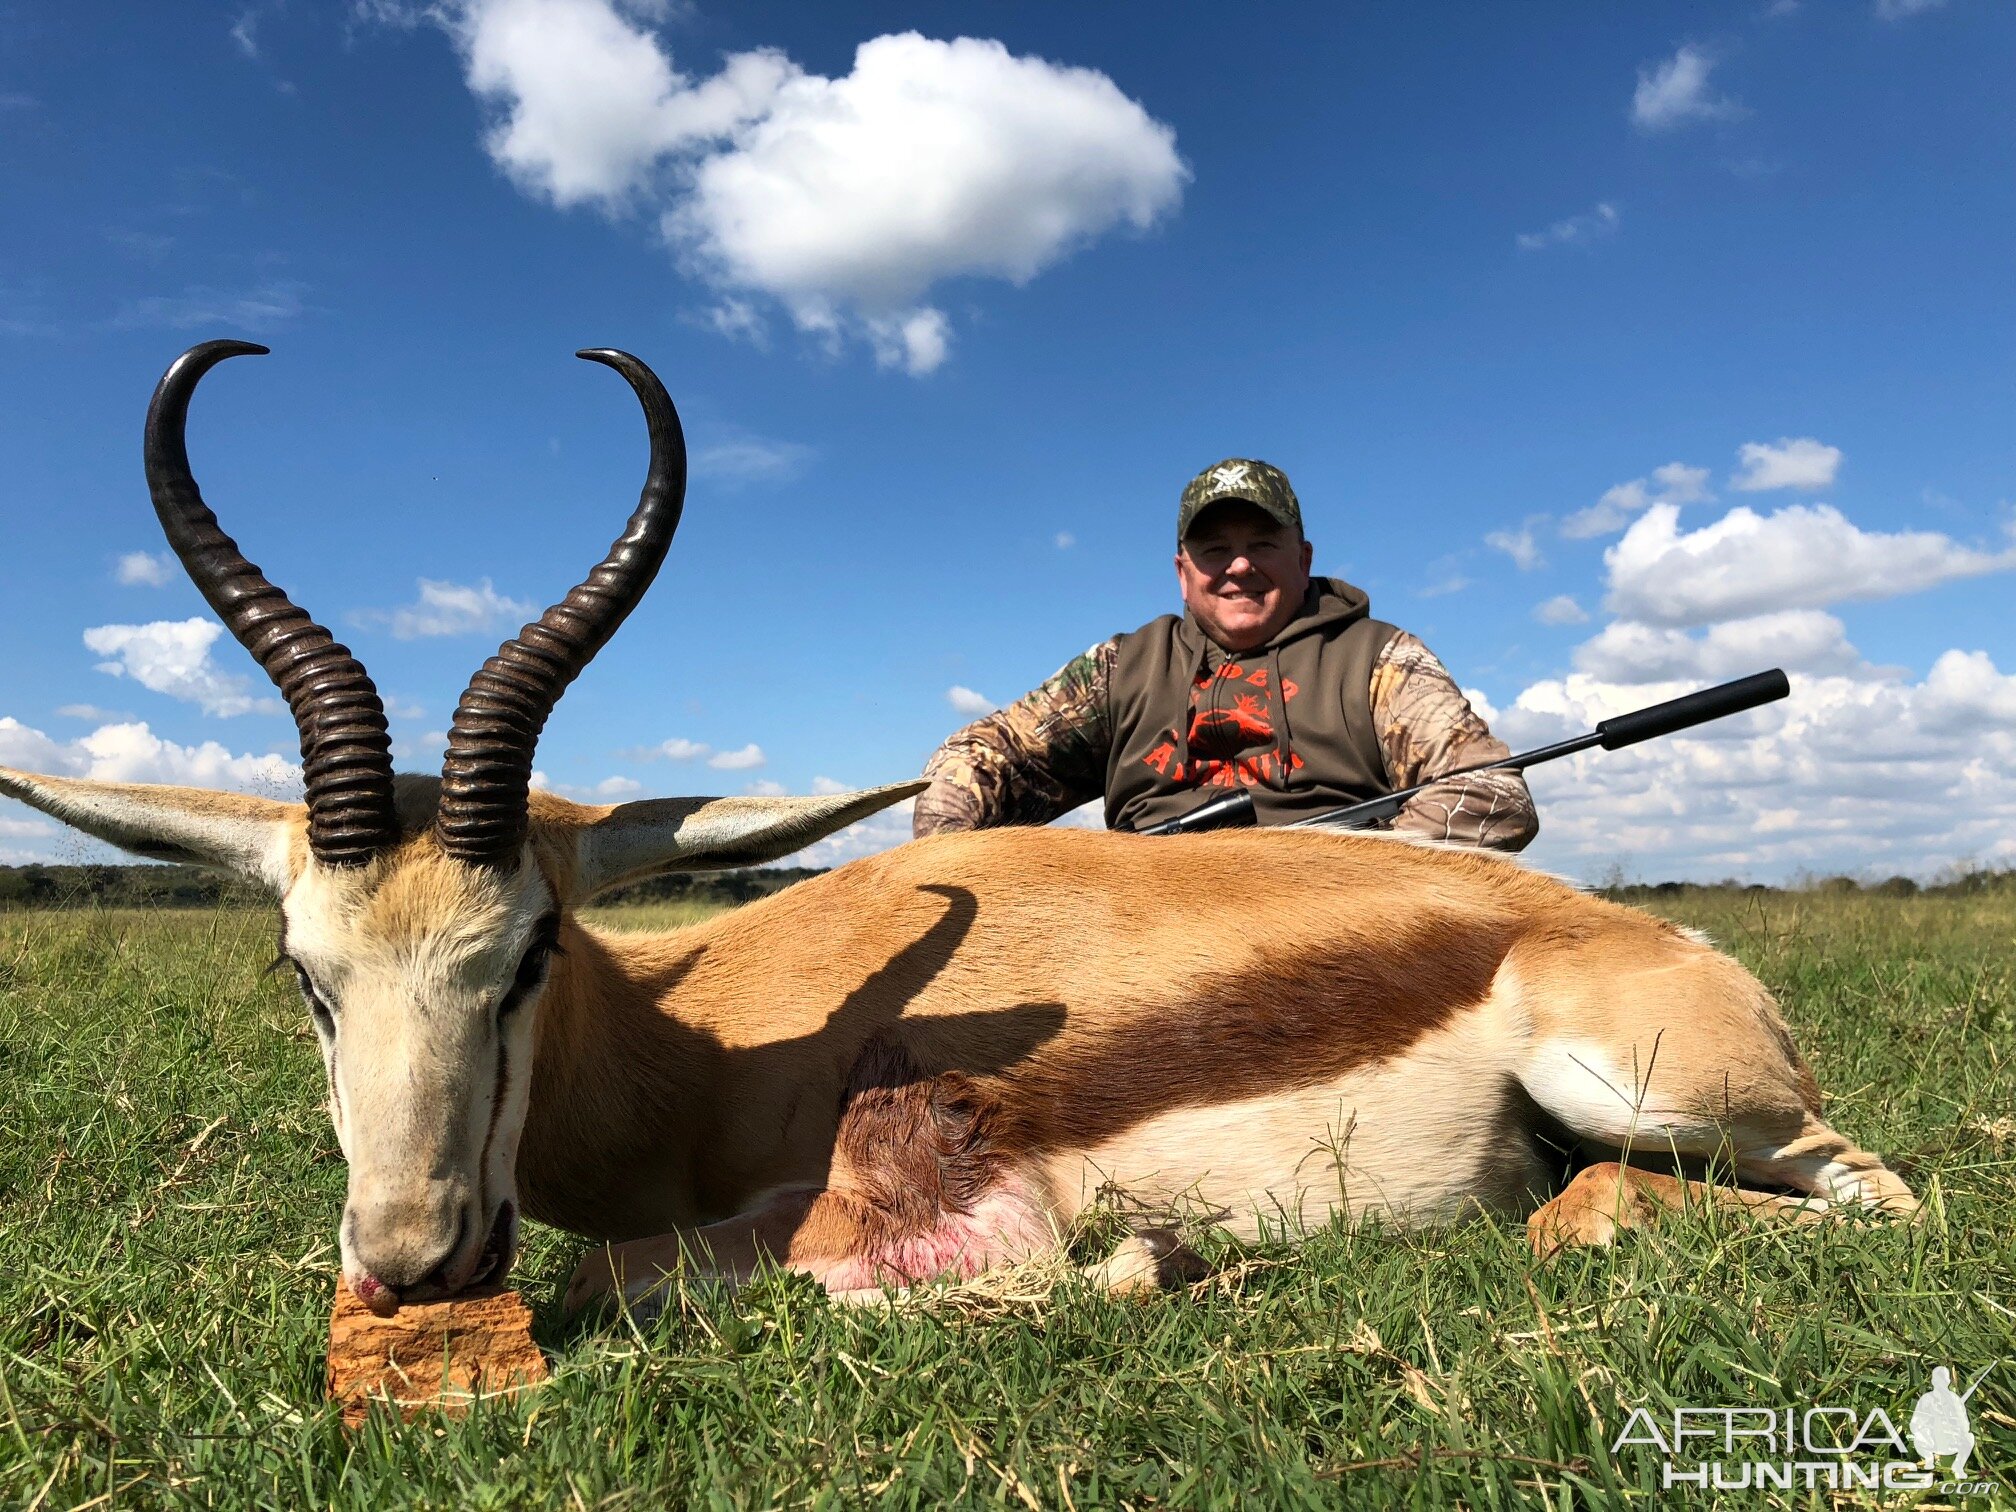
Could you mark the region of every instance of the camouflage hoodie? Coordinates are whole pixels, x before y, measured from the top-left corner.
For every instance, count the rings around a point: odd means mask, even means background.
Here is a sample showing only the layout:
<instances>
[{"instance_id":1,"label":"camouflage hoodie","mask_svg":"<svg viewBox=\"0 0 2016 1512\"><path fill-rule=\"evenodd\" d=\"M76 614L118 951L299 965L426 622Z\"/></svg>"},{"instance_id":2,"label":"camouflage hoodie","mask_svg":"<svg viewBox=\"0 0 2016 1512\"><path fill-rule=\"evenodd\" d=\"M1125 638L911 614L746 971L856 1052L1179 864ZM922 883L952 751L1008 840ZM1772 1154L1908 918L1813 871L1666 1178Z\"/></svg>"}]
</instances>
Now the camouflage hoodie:
<instances>
[{"instance_id":1,"label":"camouflage hoodie","mask_svg":"<svg viewBox=\"0 0 2016 1512\"><path fill-rule=\"evenodd\" d=\"M920 835L1006 824L1043 824L1108 793L1109 775L1127 735L1144 732L1118 728L1113 691L1114 673L1131 636L1118 636L1090 648L1029 695L957 731L932 757L924 770L933 785L917 799L913 830ZM1395 630L1373 656L1365 700L1383 793L1432 781L1437 774L1501 758L1510 752L1489 731L1442 665L1417 637ZM1438 783L1408 803L1392 826L1396 831L1505 850L1521 849L1537 831L1537 818L1524 779L1515 773L1495 772ZM1257 776L1269 751L1279 763L1280 741L1262 736L1251 718L1262 690L1221 677L1200 684L1192 672L1192 719L1185 729L1200 779L1214 778L1226 768L1203 763L1231 761L1236 780L1243 760ZM1304 717L1292 709L1283 724L1267 719L1269 737L1289 731L1289 756L1310 754L1296 736ZM1212 671L1252 660L1232 658L1204 641L1198 662ZM1319 609L1319 618L1358 618L1365 609ZM1135 635L1181 622L1165 616ZM1173 733L1174 702L1167 723L1145 734ZM1185 810L1209 794L1192 791L1184 795ZM1170 697L1179 696L1186 679L1176 672ZM1317 581L1312 589L1349 588Z\"/></svg>"}]
</instances>

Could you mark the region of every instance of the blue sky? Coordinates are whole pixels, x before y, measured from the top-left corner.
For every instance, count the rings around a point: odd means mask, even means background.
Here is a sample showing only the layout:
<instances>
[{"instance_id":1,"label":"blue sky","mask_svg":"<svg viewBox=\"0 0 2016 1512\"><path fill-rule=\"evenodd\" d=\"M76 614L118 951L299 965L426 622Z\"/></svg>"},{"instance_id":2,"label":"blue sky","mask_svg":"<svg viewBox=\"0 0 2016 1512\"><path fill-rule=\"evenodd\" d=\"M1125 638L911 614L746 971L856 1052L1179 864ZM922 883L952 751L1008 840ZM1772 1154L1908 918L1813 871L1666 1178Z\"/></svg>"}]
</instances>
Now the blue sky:
<instances>
[{"instance_id":1,"label":"blue sky","mask_svg":"<svg viewBox=\"0 0 2016 1512\"><path fill-rule=\"evenodd\" d=\"M217 370L196 399L190 447L208 498L254 559L353 646L389 697L406 766L429 767L455 697L483 654L586 570L633 503L645 452L634 401L573 348L616 344L652 363L684 413L696 463L685 523L652 596L555 712L538 764L553 785L582 796L865 785L909 776L967 711L1018 695L1088 643L1170 608L1174 498L1192 472L1228 453L1271 459L1296 482L1322 569L1365 585L1377 613L1423 635L1517 746L1773 661L1795 673L1792 701L1713 732L1539 771L1543 864L1578 875L1781 877L2016 862L2016 655L2005 605L2016 566L2015 141L2006 87L2016 9L1987 0L1443 7L736 6L573 0L267 4L0 6L0 126L8 231L0 246L0 445L5 448L0 764L136 779L284 785L293 729L161 550L137 464L146 394L179 349L224 334L275 348ZM25 809L0 804L0 860L84 853ZM901 816L821 848L829 860L890 841Z\"/></svg>"}]
</instances>

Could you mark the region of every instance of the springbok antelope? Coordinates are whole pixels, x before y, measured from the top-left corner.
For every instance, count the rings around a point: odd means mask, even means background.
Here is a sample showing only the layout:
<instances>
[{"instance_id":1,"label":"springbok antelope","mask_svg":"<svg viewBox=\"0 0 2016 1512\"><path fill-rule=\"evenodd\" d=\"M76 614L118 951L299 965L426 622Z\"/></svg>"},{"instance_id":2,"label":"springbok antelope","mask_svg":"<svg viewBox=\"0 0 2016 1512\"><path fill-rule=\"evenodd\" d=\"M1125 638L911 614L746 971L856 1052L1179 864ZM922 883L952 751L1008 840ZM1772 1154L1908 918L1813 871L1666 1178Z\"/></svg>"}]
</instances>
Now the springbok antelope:
<instances>
[{"instance_id":1,"label":"springbok antelope","mask_svg":"<svg viewBox=\"0 0 2016 1512\"><path fill-rule=\"evenodd\" d=\"M858 861L706 923L657 936L600 933L573 914L597 890L664 871L747 865L779 857L918 790L917 782L814 798L662 799L589 807L529 788L534 745L557 698L641 598L666 552L684 501L684 444L674 407L650 370L620 351L582 351L629 381L649 422L649 478L625 532L586 580L483 664L458 703L441 778L393 775L383 705L360 663L248 562L199 497L182 438L193 387L222 358L264 349L222 340L194 348L168 369L151 402L144 448L153 501L170 543L211 606L281 688L302 734L306 804L171 787L112 784L0 770L0 791L129 851L221 868L269 887L326 1064L330 1113L350 1170L340 1244L348 1285L377 1311L501 1278L515 1255L518 1210L612 1245L582 1262L569 1301L648 1290L690 1255L733 1277L773 1260L845 1293L978 1270L1054 1250L1076 1214L1110 1186L1148 1205L1198 1203L1244 1234L1378 1211L1413 1221L1512 1211L1549 1194L1548 1132L1607 1154L1531 1219L1536 1246L1595 1239L1684 1190L1674 1177L1624 1171L1625 1152L1726 1161L1740 1179L1795 1195L1734 1191L1743 1206L1803 1212L1845 1202L1915 1208L1900 1178L1821 1119L1819 1093L1764 988L1732 960L1683 932L1495 857L1358 834L1228 831L1179 840L1029 828L933 838Z\"/></svg>"}]
</instances>

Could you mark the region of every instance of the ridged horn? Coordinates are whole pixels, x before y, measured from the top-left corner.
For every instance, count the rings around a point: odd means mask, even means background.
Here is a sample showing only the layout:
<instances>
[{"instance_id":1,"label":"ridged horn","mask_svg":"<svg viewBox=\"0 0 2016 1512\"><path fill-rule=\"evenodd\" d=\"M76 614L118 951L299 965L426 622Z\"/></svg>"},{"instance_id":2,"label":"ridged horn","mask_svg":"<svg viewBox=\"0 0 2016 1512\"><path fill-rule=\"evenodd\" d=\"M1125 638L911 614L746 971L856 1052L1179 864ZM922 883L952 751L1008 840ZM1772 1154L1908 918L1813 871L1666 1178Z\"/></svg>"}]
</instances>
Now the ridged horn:
<instances>
[{"instance_id":1,"label":"ridged horn","mask_svg":"<svg viewBox=\"0 0 2016 1512\"><path fill-rule=\"evenodd\" d=\"M297 722L304 765L311 851L322 865L360 866L397 839L389 733L381 699L360 662L247 560L203 500L188 463L184 431L191 394L205 373L230 356L267 354L267 347L237 340L216 340L193 347L169 366L150 401L144 441L145 467L152 499L167 540L211 608L277 685Z\"/></svg>"},{"instance_id":2,"label":"ridged horn","mask_svg":"<svg viewBox=\"0 0 2016 1512\"><path fill-rule=\"evenodd\" d=\"M687 455L678 415L662 384L644 363L621 350L587 349L575 355L614 368L634 389L646 415L650 444L649 471L636 510L602 562L580 584L483 664L460 699L450 728L436 827L444 851L471 865L514 865L526 832L528 794L536 744L554 704L641 599L661 565L682 513Z\"/></svg>"}]
</instances>

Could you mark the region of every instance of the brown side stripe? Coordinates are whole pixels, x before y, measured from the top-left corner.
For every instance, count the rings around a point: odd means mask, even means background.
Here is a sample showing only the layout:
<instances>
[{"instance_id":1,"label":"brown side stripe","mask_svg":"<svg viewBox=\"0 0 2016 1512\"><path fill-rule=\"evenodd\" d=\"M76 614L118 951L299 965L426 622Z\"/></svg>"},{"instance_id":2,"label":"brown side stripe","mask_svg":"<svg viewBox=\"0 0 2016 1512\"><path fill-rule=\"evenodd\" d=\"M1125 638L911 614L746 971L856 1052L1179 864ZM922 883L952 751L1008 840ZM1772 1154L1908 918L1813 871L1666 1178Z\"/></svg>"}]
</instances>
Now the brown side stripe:
<instances>
[{"instance_id":1,"label":"brown side stripe","mask_svg":"<svg viewBox=\"0 0 2016 1512\"><path fill-rule=\"evenodd\" d=\"M1067 1034L981 1084L999 1108L995 1131L1005 1151L1086 1148L1175 1108L1246 1100L1335 1079L1355 1069L1393 1058L1486 997L1518 926L1436 932L1430 919L1280 962L1269 962L1266 973L1208 978L1176 1009L1154 1017L1143 1015L1085 1037Z\"/></svg>"}]
</instances>

